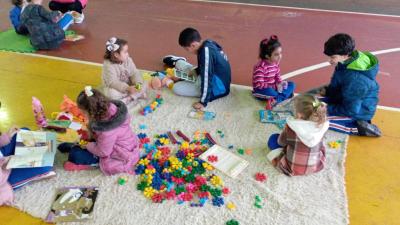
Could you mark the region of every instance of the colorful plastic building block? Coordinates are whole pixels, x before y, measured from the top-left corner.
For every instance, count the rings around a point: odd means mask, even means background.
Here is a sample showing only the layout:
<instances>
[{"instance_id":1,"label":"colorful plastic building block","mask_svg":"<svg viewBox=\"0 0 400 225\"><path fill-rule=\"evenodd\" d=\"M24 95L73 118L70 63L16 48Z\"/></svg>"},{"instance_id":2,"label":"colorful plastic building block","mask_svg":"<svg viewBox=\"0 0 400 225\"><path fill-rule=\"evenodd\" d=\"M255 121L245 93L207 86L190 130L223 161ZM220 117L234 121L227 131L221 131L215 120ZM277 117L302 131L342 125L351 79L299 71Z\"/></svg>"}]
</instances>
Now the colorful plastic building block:
<instances>
[{"instance_id":1,"label":"colorful plastic building block","mask_svg":"<svg viewBox=\"0 0 400 225\"><path fill-rule=\"evenodd\" d=\"M125 185L128 179L126 178L128 177L122 176L124 177L119 177L118 180L118 184L121 185Z\"/></svg>"},{"instance_id":2,"label":"colorful plastic building block","mask_svg":"<svg viewBox=\"0 0 400 225\"><path fill-rule=\"evenodd\" d=\"M228 203L227 203L226 207L230 210L235 210L236 209L236 205L234 203L230 202Z\"/></svg>"},{"instance_id":3,"label":"colorful plastic building block","mask_svg":"<svg viewBox=\"0 0 400 225\"><path fill-rule=\"evenodd\" d=\"M214 155L209 155L207 158L209 162L218 162L218 157Z\"/></svg>"},{"instance_id":4,"label":"colorful plastic building block","mask_svg":"<svg viewBox=\"0 0 400 225\"><path fill-rule=\"evenodd\" d=\"M339 149L341 145L341 141L332 141L328 143L329 148L335 149Z\"/></svg>"},{"instance_id":5,"label":"colorful plastic building block","mask_svg":"<svg viewBox=\"0 0 400 225\"><path fill-rule=\"evenodd\" d=\"M255 174L255 179L260 182L262 182L266 181L267 177L264 173L259 173L261 172Z\"/></svg>"},{"instance_id":6,"label":"colorful plastic building block","mask_svg":"<svg viewBox=\"0 0 400 225\"><path fill-rule=\"evenodd\" d=\"M211 136L209 133L206 133L205 135L209 142L213 144L214 146L216 143L216 142Z\"/></svg>"},{"instance_id":7,"label":"colorful plastic building block","mask_svg":"<svg viewBox=\"0 0 400 225\"><path fill-rule=\"evenodd\" d=\"M144 115L145 116L155 111L156 109L156 108L160 107L163 103L164 101L162 97L160 96L162 95L157 95L155 99L151 104L144 107L140 110L140 114Z\"/></svg>"},{"instance_id":8,"label":"colorful plastic building block","mask_svg":"<svg viewBox=\"0 0 400 225\"><path fill-rule=\"evenodd\" d=\"M239 222L236 220L232 219L228 221L227 220L226 225L239 225Z\"/></svg>"},{"instance_id":9,"label":"colorful plastic building block","mask_svg":"<svg viewBox=\"0 0 400 225\"><path fill-rule=\"evenodd\" d=\"M178 136L182 138L184 141L189 142L190 142L190 139L179 130L176 132Z\"/></svg>"},{"instance_id":10,"label":"colorful plastic building block","mask_svg":"<svg viewBox=\"0 0 400 225\"><path fill-rule=\"evenodd\" d=\"M250 149L246 149L245 151L246 155L252 155L252 150Z\"/></svg>"}]
</instances>

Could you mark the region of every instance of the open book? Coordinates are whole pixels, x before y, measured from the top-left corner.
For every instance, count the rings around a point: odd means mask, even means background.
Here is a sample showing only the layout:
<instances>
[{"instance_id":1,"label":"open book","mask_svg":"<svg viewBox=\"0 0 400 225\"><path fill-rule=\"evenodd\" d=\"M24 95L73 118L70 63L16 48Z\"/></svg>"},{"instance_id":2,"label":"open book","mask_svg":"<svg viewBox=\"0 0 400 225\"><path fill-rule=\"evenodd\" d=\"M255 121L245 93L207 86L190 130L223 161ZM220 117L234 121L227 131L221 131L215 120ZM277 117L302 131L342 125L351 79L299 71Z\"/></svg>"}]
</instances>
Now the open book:
<instances>
[{"instance_id":1,"label":"open book","mask_svg":"<svg viewBox=\"0 0 400 225\"><path fill-rule=\"evenodd\" d=\"M274 111L268 110L261 110L259 111L260 117L260 121L263 123L271 123L276 124L279 128L283 129L284 125L286 124L286 120L288 117L292 117L293 115L291 111L278 111L272 110Z\"/></svg>"},{"instance_id":2,"label":"open book","mask_svg":"<svg viewBox=\"0 0 400 225\"><path fill-rule=\"evenodd\" d=\"M250 164L245 160L243 159L231 152L218 145L214 145L201 155L200 156L201 159L206 161L213 166L227 175L233 178L235 178ZM211 155L215 156L219 159L215 162L211 162L208 160L208 156L212 156Z\"/></svg>"},{"instance_id":3,"label":"open book","mask_svg":"<svg viewBox=\"0 0 400 225\"><path fill-rule=\"evenodd\" d=\"M197 80L197 74L194 66L183 60L178 60L175 65L174 74L174 76L187 81L194 82Z\"/></svg>"},{"instance_id":4,"label":"open book","mask_svg":"<svg viewBox=\"0 0 400 225\"><path fill-rule=\"evenodd\" d=\"M92 218L93 211L95 202L97 198L98 192L98 187L65 187L58 189L57 188L56 197L51 207L50 213L48 215L45 222L51 222L53 223L81 221L87 220Z\"/></svg>"},{"instance_id":5,"label":"open book","mask_svg":"<svg viewBox=\"0 0 400 225\"><path fill-rule=\"evenodd\" d=\"M55 154L56 154L56 136L54 133L37 131L20 130L17 134L16 142L15 153L10 159L7 165L7 169L16 168L27 168L38 167L53 166Z\"/></svg>"},{"instance_id":6,"label":"open book","mask_svg":"<svg viewBox=\"0 0 400 225\"><path fill-rule=\"evenodd\" d=\"M188 117L191 118L202 120L207 120L205 121L212 120L216 117L216 114L213 112L207 111L193 110L188 113Z\"/></svg>"}]
</instances>

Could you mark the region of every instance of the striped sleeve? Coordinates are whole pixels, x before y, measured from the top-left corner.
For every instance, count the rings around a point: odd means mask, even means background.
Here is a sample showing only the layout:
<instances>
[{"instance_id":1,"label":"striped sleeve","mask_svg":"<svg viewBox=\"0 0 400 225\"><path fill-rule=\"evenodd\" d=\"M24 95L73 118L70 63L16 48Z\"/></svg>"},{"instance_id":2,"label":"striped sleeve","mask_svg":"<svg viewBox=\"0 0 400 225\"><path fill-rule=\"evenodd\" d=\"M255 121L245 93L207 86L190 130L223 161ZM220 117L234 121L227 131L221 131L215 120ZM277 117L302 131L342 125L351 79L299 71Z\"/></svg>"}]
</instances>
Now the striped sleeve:
<instances>
[{"instance_id":1,"label":"striped sleeve","mask_svg":"<svg viewBox=\"0 0 400 225\"><path fill-rule=\"evenodd\" d=\"M276 83L276 77L280 72L279 67L275 65L267 65L261 62L254 67L253 72L253 88L258 89L263 89L268 87Z\"/></svg>"},{"instance_id":2,"label":"striped sleeve","mask_svg":"<svg viewBox=\"0 0 400 225\"><path fill-rule=\"evenodd\" d=\"M282 79L280 73L280 69L278 65L276 68L277 70L275 76L275 83L281 83L282 81Z\"/></svg>"},{"instance_id":3,"label":"striped sleeve","mask_svg":"<svg viewBox=\"0 0 400 225\"><path fill-rule=\"evenodd\" d=\"M199 71L200 76L202 76L201 89L201 93L200 102L205 106L207 106L207 104L210 100L212 91L211 83L212 85L212 58L210 54L209 49L208 47L205 47L201 49L199 56L199 61L198 65Z\"/></svg>"}]
</instances>

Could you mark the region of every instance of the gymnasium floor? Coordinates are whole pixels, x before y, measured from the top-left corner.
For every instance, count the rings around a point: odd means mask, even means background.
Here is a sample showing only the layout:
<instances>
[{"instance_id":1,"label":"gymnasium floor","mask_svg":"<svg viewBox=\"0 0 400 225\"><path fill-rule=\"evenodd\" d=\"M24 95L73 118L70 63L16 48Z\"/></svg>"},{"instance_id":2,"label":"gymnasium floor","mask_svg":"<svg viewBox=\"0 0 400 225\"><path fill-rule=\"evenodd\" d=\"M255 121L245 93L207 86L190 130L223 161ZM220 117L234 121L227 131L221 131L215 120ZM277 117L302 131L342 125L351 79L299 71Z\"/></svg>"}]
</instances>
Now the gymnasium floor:
<instances>
[{"instance_id":1,"label":"gymnasium floor","mask_svg":"<svg viewBox=\"0 0 400 225\"><path fill-rule=\"evenodd\" d=\"M309 72L302 71L289 74L289 78L298 84L298 92L328 82L333 68L329 67L317 70L309 67L326 61L322 53L323 42L332 34L339 32L348 32L355 37L359 49L373 51L384 50L379 57L381 64L381 73L378 79L381 86L380 107L373 121L383 130L384 136L378 139L357 137L350 137L346 162L346 178L351 224L400 224L400 219L397 214L400 207L400 177L399 170L400 148L397 143L400 139L400 102L397 97L400 93L398 86L400 79L396 72L396 66L400 59L399 42L400 32L392 32L400 29L400 18L395 16L383 16L295 9L290 8L182 1L119 1L118 5L106 0L97 0L89 3L84 24L71 28L86 36L85 40L75 43L66 43L59 50L50 52L37 52L42 55L54 56L100 63L102 58L104 44L108 37L115 35L129 40L130 52L139 68L152 70L161 69L160 57L172 53L194 59L177 46L177 37L180 30L187 26L197 27L205 37L209 37L221 43L230 58L232 66L234 83L245 85L249 85L251 81L251 68L256 61L258 41L265 36L274 33L281 37L284 47L284 58L282 62L282 71L286 73L307 67ZM32 56L13 53L0 52L0 98L2 105L0 111L1 127L2 132L12 124L34 127L30 104L31 96L39 97L46 105L46 112L56 111L64 93L74 98L84 85L98 85L100 81L101 66L94 64ZM41 224L42 222L12 208L0 207L0 224ZM0 9L0 30L8 28L7 10L9 6L2 1ZM381 2L377 7L391 8Z\"/></svg>"}]
</instances>

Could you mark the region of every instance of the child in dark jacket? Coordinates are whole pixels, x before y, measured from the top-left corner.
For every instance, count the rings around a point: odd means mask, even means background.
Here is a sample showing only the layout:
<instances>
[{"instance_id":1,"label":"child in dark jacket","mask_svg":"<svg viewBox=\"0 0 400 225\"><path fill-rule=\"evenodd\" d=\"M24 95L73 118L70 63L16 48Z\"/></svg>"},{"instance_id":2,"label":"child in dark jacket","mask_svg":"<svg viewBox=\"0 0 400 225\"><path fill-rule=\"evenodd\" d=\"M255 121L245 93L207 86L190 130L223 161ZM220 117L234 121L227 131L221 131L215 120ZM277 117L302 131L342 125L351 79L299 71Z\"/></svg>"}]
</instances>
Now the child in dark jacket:
<instances>
[{"instance_id":1,"label":"child in dark jacket","mask_svg":"<svg viewBox=\"0 0 400 225\"><path fill-rule=\"evenodd\" d=\"M324 52L330 59L330 64L335 66L335 70L329 85L321 89L320 94L325 97L328 104L328 113L331 124L330 129L345 133L366 136L380 136L381 132L377 126L370 123L375 113L378 101L379 85L376 80L376 78L379 68L379 63L377 58L369 52L363 52L355 50L355 42L353 38L347 34L340 33L333 36L325 43Z\"/></svg>"},{"instance_id":2,"label":"child in dark jacket","mask_svg":"<svg viewBox=\"0 0 400 225\"><path fill-rule=\"evenodd\" d=\"M42 0L28 0L29 4L25 7L21 15L21 21L24 26L26 26L29 32L30 36L31 43L35 48L45 50L58 48L65 39L65 35L64 31L73 23L73 17L69 14L65 14L64 16L58 12L51 12L45 9L42 5Z\"/></svg>"},{"instance_id":3,"label":"child in dark jacket","mask_svg":"<svg viewBox=\"0 0 400 225\"><path fill-rule=\"evenodd\" d=\"M21 21L20 17L23 9L27 3L26 0L11 0L11 1L14 6L10 11L9 13L9 17L12 24L17 34L23 35L27 35L28 34L28 30L21 22Z\"/></svg>"},{"instance_id":4,"label":"child in dark jacket","mask_svg":"<svg viewBox=\"0 0 400 225\"><path fill-rule=\"evenodd\" d=\"M185 28L180 34L179 39L179 43L184 49L193 54L197 54L198 66L196 70L198 77L197 81L194 83L187 81L181 81L176 83L173 88L174 93L178 95L194 97L200 97L199 101L193 104L194 109L200 110L207 106L208 103L219 98L226 96L230 93L231 73L230 65L227 57L219 44L211 40L202 40L199 32L192 28Z\"/></svg>"}]
</instances>

